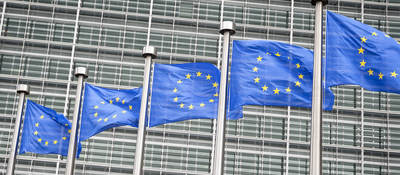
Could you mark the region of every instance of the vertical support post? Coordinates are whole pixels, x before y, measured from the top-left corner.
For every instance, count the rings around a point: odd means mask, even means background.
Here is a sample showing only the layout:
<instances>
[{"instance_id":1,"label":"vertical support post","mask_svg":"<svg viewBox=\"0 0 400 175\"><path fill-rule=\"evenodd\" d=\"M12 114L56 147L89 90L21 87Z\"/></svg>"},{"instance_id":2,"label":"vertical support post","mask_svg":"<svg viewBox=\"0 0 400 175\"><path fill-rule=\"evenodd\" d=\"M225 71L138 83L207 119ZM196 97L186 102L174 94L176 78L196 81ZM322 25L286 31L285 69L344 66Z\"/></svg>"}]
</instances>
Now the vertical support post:
<instances>
[{"instance_id":1,"label":"vertical support post","mask_svg":"<svg viewBox=\"0 0 400 175\"><path fill-rule=\"evenodd\" d=\"M321 130L322 124L322 73L321 69L322 49L322 27L323 5L328 4L328 0L312 0L311 2L315 7L315 18L314 52L313 82L312 99L312 118L310 151L310 175L318 175L322 174L322 134Z\"/></svg>"},{"instance_id":2,"label":"vertical support post","mask_svg":"<svg viewBox=\"0 0 400 175\"><path fill-rule=\"evenodd\" d=\"M215 156L213 164L214 164L213 169L213 174L220 175L224 174L224 159L225 137L226 113L226 98L227 84L228 74L229 56L230 36L235 33L235 24L231 21L225 21L221 23L220 33L224 35L222 58L221 74L219 94L218 112L217 125L217 130L215 150Z\"/></svg>"},{"instance_id":3,"label":"vertical support post","mask_svg":"<svg viewBox=\"0 0 400 175\"><path fill-rule=\"evenodd\" d=\"M77 67L75 70L75 75L78 79L76 94L75 99L75 103L71 131L72 131L70 136L68 152L66 169L65 174L68 175L73 175L74 173L74 168L76 155L77 147L77 142L79 130L79 123L80 119L79 119L82 94L83 83L84 79L88 77L88 73L87 68L83 67Z\"/></svg>"},{"instance_id":4,"label":"vertical support post","mask_svg":"<svg viewBox=\"0 0 400 175\"><path fill-rule=\"evenodd\" d=\"M22 84L21 84L17 86L17 92L19 95L19 100L18 105L17 112L14 129L13 138L12 143L10 156L8 162L7 171L7 175L13 175L14 173L16 158L18 147L19 136L21 125L22 112L23 110L25 99L25 95L27 95L30 93L30 89L28 85Z\"/></svg>"},{"instance_id":5,"label":"vertical support post","mask_svg":"<svg viewBox=\"0 0 400 175\"><path fill-rule=\"evenodd\" d=\"M143 173L143 162L144 154L145 136L145 132L146 128L145 124L146 118L148 99L148 91L149 87L150 75L151 63L153 58L157 57L157 53L155 48L151 46L144 46L142 54L144 58L145 56L145 62L144 75L143 84L142 95L140 111L137 140L136 145L135 159L134 170L133 174L136 175L142 175Z\"/></svg>"},{"instance_id":6,"label":"vertical support post","mask_svg":"<svg viewBox=\"0 0 400 175\"><path fill-rule=\"evenodd\" d=\"M2 34L3 29L4 19L6 8L7 4L6 6L7 1L4 1L3 4L2 14L0 24L0 37L3 33Z\"/></svg>"}]
</instances>

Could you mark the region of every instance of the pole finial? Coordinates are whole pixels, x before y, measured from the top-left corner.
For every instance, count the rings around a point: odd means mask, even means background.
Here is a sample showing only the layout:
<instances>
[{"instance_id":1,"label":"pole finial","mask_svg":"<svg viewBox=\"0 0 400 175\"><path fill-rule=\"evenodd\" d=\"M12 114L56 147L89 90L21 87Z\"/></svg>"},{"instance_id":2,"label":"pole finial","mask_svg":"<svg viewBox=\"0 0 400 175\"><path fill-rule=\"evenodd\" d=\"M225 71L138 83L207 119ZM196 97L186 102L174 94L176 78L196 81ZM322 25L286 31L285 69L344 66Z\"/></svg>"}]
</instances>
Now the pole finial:
<instances>
[{"instance_id":1,"label":"pole finial","mask_svg":"<svg viewBox=\"0 0 400 175\"><path fill-rule=\"evenodd\" d=\"M322 1L323 6L328 4L328 0L311 0L312 5L317 5L315 4L319 1Z\"/></svg>"},{"instance_id":2,"label":"pole finial","mask_svg":"<svg viewBox=\"0 0 400 175\"><path fill-rule=\"evenodd\" d=\"M151 56L151 58L153 58L157 57L157 51L155 47L151 46L146 46L144 47L143 48L142 53L143 57Z\"/></svg>"},{"instance_id":3,"label":"pole finial","mask_svg":"<svg viewBox=\"0 0 400 175\"><path fill-rule=\"evenodd\" d=\"M85 79L86 78L88 77L88 71L86 67L77 67L75 70L75 76L83 75Z\"/></svg>"},{"instance_id":4,"label":"pole finial","mask_svg":"<svg viewBox=\"0 0 400 175\"><path fill-rule=\"evenodd\" d=\"M227 31L230 32L231 35L235 34L235 28L236 28L235 24L231 21L225 21L221 23L220 30L219 32L222 34L223 34Z\"/></svg>"},{"instance_id":5,"label":"pole finial","mask_svg":"<svg viewBox=\"0 0 400 175\"><path fill-rule=\"evenodd\" d=\"M29 85L23 84L19 84L17 87L17 93L22 93L29 94L30 93L30 89Z\"/></svg>"}]
</instances>

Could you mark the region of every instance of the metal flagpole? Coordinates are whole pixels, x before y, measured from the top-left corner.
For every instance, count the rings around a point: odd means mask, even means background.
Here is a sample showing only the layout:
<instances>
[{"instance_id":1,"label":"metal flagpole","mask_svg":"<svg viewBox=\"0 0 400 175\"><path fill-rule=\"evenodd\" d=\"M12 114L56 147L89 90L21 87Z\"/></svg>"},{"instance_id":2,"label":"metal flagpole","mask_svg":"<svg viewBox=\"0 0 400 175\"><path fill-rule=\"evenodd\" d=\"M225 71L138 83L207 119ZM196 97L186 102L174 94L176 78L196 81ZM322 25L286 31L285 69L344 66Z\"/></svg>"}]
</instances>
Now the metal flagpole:
<instances>
[{"instance_id":1,"label":"metal flagpole","mask_svg":"<svg viewBox=\"0 0 400 175\"><path fill-rule=\"evenodd\" d=\"M148 98L148 93L150 77L150 73L151 63L153 58L157 57L157 52L155 48L156 47L148 46L144 46L142 54L144 58L145 56L145 63L144 74L143 85L140 112L138 130L136 146L135 158L134 171L133 175L142 175L143 173L143 159L144 155L145 135L145 130L146 128L145 123L147 110Z\"/></svg>"},{"instance_id":2,"label":"metal flagpole","mask_svg":"<svg viewBox=\"0 0 400 175\"><path fill-rule=\"evenodd\" d=\"M11 149L10 157L8 161L7 171L7 175L13 175L14 173L16 158L16 156L18 148L18 144L19 136L21 125L22 112L24 105L25 99L25 95L27 95L30 93L30 89L28 85L22 84L21 84L17 86L17 93L19 93L19 99L16 118L14 129L12 144Z\"/></svg>"},{"instance_id":3,"label":"metal flagpole","mask_svg":"<svg viewBox=\"0 0 400 175\"><path fill-rule=\"evenodd\" d=\"M235 33L235 24L231 21L223 21L220 28L220 33L224 35L221 72L220 86L219 93L218 113L217 124L217 130L215 150L215 158L213 164L214 164L213 169L213 174L220 175L224 174L224 159L225 137L226 111L226 97L228 73L229 58L228 57L229 54L230 36Z\"/></svg>"},{"instance_id":4,"label":"metal flagpole","mask_svg":"<svg viewBox=\"0 0 400 175\"><path fill-rule=\"evenodd\" d=\"M74 173L74 168L76 155L77 147L77 139L79 128L79 121L80 109L82 94L83 83L84 79L88 77L88 73L87 68L83 67L77 67L75 70L75 76L78 77L77 89L76 91L75 102L71 132L69 143L69 144L66 169L65 174L68 175L73 175Z\"/></svg>"},{"instance_id":5,"label":"metal flagpole","mask_svg":"<svg viewBox=\"0 0 400 175\"><path fill-rule=\"evenodd\" d=\"M315 7L315 20L314 51L313 83L312 96L312 128L311 133L310 156L310 175L318 175L322 174L322 135L321 131L322 121L322 92L321 88L322 84L321 58L322 52L322 27L323 5L327 4L329 0L312 0L311 2Z\"/></svg>"}]
</instances>

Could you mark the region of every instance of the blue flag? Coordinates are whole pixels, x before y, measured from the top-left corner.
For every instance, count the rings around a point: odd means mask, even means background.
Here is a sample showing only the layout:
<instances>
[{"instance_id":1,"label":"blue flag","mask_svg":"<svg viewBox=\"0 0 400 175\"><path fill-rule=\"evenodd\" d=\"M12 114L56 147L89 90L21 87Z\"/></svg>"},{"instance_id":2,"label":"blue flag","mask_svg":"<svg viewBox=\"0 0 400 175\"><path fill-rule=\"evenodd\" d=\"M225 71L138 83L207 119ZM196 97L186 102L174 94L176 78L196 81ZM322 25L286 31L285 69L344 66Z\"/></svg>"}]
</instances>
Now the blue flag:
<instances>
[{"instance_id":1,"label":"blue flag","mask_svg":"<svg viewBox=\"0 0 400 175\"><path fill-rule=\"evenodd\" d=\"M309 108L312 106L312 101L313 51L300 47L279 42L263 40L233 40L231 78L229 86L229 107L228 118L233 119L242 117L242 105L261 105L284 106L306 107ZM334 101L334 97L330 89L325 89L325 96L324 109L331 110Z\"/></svg>"},{"instance_id":2,"label":"blue flag","mask_svg":"<svg viewBox=\"0 0 400 175\"><path fill-rule=\"evenodd\" d=\"M400 60L400 44L386 34L370 26L366 25L347 17L327 11L327 18L326 51L326 69L327 67L326 77L327 85L330 86L349 84L359 85L368 90L400 93Z\"/></svg>"},{"instance_id":3,"label":"blue flag","mask_svg":"<svg viewBox=\"0 0 400 175\"><path fill-rule=\"evenodd\" d=\"M82 116L80 134L80 139L81 141L85 140L98 133L111 128L125 125L129 125L134 127L138 126L141 98L142 88L128 89L120 89L122 90L104 88L91 85L86 82L85 87L84 101L83 103Z\"/></svg>"},{"instance_id":4,"label":"blue flag","mask_svg":"<svg viewBox=\"0 0 400 175\"><path fill-rule=\"evenodd\" d=\"M53 110L40 105L33 102L34 101L27 100L27 104L26 109L23 129L19 154L22 154L26 152L30 152L42 154L57 154L67 156L71 129L71 123L62 115L57 113ZM78 158L81 150L80 142L78 146L78 150L77 155Z\"/></svg>"},{"instance_id":5,"label":"blue flag","mask_svg":"<svg viewBox=\"0 0 400 175\"><path fill-rule=\"evenodd\" d=\"M193 119L214 119L217 117L218 97L220 73L218 69L214 65L207 63L188 63L186 64L173 64L169 65L161 64L155 64L154 70L151 105L151 112L149 126L151 127L167 123Z\"/></svg>"}]
</instances>

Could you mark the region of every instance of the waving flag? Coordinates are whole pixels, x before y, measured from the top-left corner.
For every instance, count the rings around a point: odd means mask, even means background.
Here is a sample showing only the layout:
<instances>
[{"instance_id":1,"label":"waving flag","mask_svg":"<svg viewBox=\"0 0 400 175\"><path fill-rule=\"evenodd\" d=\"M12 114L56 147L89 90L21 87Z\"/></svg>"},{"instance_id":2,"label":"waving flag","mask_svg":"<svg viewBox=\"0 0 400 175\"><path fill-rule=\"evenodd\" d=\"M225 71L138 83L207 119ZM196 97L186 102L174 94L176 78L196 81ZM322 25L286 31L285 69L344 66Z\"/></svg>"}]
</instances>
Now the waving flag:
<instances>
[{"instance_id":1,"label":"waving flag","mask_svg":"<svg viewBox=\"0 0 400 175\"><path fill-rule=\"evenodd\" d=\"M263 40L234 40L233 44L232 59L231 78L229 86L229 108L228 117L233 119L242 117L242 105L261 105L284 106L306 107L310 109L312 102L313 51L300 47L279 42ZM326 88L325 93L324 109L331 109L334 101L334 96L330 90Z\"/></svg>"},{"instance_id":2,"label":"waving flag","mask_svg":"<svg viewBox=\"0 0 400 175\"><path fill-rule=\"evenodd\" d=\"M326 77L327 85L330 86L349 84L359 85L368 90L400 93L400 60L400 44L388 35L372 27L354 20L350 18L327 11L327 18L326 51Z\"/></svg>"},{"instance_id":3,"label":"waving flag","mask_svg":"<svg viewBox=\"0 0 400 175\"><path fill-rule=\"evenodd\" d=\"M172 64L168 65L162 64L155 64L153 82L151 104L151 112L149 125L150 127L172 122L194 119L214 119L217 117L218 97L220 74L219 70L214 65L207 63L188 63L186 64Z\"/></svg>"},{"instance_id":4,"label":"waving flag","mask_svg":"<svg viewBox=\"0 0 400 175\"><path fill-rule=\"evenodd\" d=\"M57 113L53 110L40 105L33 102L34 101L27 100L27 105L25 114L24 125L22 133L21 144L19 154L23 154L26 152L30 152L42 154L57 154L67 156L68 154L69 139L71 130L71 123L62 115ZM77 156L78 158L81 150L81 146L79 142Z\"/></svg>"},{"instance_id":5,"label":"waving flag","mask_svg":"<svg viewBox=\"0 0 400 175\"><path fill-rule=\"evenodd\" d=\"M98 133L111 128L125 125L129 125L134 127L138 127L139 114L140 110L141 94L142 88L130 89L111 89L100 87L94 86L87 83L86 82L85 87L84 101L83 103L82 116L80 134L80 139L81 141L85 140Z\"/></svg>"}]
</instances>

